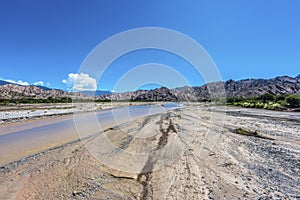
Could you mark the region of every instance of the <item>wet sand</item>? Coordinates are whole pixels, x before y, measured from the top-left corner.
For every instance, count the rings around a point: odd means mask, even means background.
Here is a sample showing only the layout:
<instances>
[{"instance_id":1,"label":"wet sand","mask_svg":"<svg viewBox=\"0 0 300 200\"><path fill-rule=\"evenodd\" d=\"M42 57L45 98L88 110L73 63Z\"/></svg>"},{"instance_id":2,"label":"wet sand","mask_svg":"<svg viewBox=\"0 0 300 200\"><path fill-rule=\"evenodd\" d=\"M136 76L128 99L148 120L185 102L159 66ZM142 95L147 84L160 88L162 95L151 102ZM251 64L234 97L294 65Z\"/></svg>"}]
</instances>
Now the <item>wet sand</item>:
<instances>
[{"instance_id":1,"label":"wet sand","mask_svg":"<svg viewBox=\"0 0 300 200\"><path fill-rule=\"evenodd\" d=\"M91 137L50 150L2 167L0 175L0 199L300 199L300 128L299 113L282 113L269 111L228 107L226 112L224 107L204 106L195 104L161 114L156 114L124 123L120 126L104 130L104 134L97 134ZM115 148L113 150L108 143L103 142L106 137ZM246 130L252 134L247 135L236 130Z\"/></svg>"}]
</instances>

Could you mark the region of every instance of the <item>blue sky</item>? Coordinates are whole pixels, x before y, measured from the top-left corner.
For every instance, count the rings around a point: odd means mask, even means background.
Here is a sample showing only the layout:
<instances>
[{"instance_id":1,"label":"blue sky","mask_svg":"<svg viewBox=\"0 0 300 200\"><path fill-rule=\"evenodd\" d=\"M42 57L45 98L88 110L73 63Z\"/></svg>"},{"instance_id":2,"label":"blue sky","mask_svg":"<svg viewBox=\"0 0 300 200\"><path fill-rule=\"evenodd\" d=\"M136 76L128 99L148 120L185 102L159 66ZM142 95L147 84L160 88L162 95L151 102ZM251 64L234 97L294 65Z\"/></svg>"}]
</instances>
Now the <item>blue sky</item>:
<instances>
[{"instance_id":1,"label":"blue sky","mask_svg":"<svg viewBox=\"0 0 300 200\"><path fill-rule=\"evenodd\" d=\"M254 0L196 1L146 1L134 0L122 1L108 0L90 1L58 0L28 1L4 0L0 2L0 79L20 80L31 84L41 81L53 88L68 89L64 82L68 82L68 74L77 73L82 62L92 49L101 42L114 34L134 28L145 27L162 27L172 29L183 33L194 39L206 49L218 67L223 80L250 78L268 78L283 75L295 76L300 74L300 14L299 10L300 1ZM149 51L134 52L124 56L114 62L99 85L98 89L112 90L118 79L131 68L144 63L162 63L170 66L186 76L192 85L203 85L203 79L197 75L188 63L164 52L147 50Z\"/></svg>"}]
</instances>

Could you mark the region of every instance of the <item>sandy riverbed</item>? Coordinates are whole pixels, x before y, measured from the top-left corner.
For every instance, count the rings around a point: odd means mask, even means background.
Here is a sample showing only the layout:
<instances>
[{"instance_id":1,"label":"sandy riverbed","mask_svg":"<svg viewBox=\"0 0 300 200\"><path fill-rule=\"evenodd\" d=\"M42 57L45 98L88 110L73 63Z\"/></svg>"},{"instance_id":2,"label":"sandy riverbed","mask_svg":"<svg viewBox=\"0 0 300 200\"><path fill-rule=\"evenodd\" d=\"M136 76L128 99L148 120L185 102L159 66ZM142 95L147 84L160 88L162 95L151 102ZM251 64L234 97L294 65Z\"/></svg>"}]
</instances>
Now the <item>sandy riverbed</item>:
<instances>
[{"instance_id":1,"label":"sandy riverbed","mask_svg":"<svg viewBox=\"0 0 300 200\"><path fill-rule=\"evenodd\" d=\"M0 199L240 199L300 199L300 125L299 114L237 108L227 108L227 113L223 107L205 107L197 105L191 105L173 111L136 120L108 130L103 135L97 135L82 141L73 142L2 167L0 175ZM238 129L246 130L258 134L253 136L237 134ZM114 148L102 139L109 139Z\"/></svg>"}]
</instances>

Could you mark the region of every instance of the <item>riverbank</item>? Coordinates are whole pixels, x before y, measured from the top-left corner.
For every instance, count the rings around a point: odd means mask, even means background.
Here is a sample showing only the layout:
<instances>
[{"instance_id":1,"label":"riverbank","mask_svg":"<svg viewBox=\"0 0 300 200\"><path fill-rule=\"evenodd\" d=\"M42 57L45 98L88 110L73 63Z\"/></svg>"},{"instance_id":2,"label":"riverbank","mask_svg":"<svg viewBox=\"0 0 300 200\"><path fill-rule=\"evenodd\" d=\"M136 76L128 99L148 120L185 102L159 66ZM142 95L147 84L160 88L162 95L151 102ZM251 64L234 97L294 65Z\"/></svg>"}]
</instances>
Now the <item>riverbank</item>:
<instances>
[{"instance_id":1,"label":"riverbank","mask_svg":"<svg viewBox=\"0 0 300 200\"><path fill-rule=\"evenodd\" d=\"M255 199L259 198L288 199L298 199L300 192L299 178L300 152L300 118L298 113L284 113L278 117L278 112L270 111L209 106L205 107L195 104L161 114L134 120L134 123L126 123L119 127L110 128L105 131L105 135L116 147L127 151L108 151L103 154L98 154L108 149L97 149L103 140L103 134L68 144L36 155L3 167L0 176L0 199L166 199ZM146 152L148 156L143 157L136 163L126 152L137 153ZM107 162L104 158L116 158ZM163 158L156 151L163 153ZM240 130L247 130L247 134ZM119 163L122 167L118 171Z\"/></svg>"},{"instance_id":2,"label":"riverbank","mask_svg":"<svg viewBox=\"0 0 300 200\"><path fill-rule=\"evenodd\" d=\"M105 110L113 108L124 107L129 106L146 105L150 103L148 102L108 102L92 103L86 102L88 103L55 103L33 104L23 104L8 106L0 106L0 125L24 121L53 117L57 117L67 115L71 115L75 113L96 111ZM151 102L151 104L164 104L161 102Z\"/></svg>"},{"instance_id":3,"label":"riverbank","mask_svg":"<svg viewBox=\"0 0 300 200\"><path fill-rule=\"evenodd\" d=\"M46 117L40 120L23 121L19 123L12 123L0 126L0 165L14 161L30 155L74 141L79 139L88 137L92 135L100 133L106 129L116 125L122 123L146 116L150 114L161 113L173 106L169 103L163 104L156 104L146 105L141 103L129 106L119 106L126 104L111 104L116 108L97 111L89 111L83 110L72 115L68 115L57 117Z\"/></svg>"}]
</instances>

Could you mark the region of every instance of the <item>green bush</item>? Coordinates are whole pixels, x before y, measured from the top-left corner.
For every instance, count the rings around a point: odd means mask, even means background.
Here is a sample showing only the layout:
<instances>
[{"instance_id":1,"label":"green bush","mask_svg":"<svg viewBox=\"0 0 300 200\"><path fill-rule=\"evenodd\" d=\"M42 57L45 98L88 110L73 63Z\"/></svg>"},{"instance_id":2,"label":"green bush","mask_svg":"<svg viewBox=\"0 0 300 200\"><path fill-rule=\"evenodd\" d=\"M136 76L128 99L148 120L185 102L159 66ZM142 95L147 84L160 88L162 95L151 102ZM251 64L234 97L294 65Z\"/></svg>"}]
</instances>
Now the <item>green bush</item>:
<instances>
[{"instance_id":1,"label":"green bush","mask_svg":"<svg viewBox=\"0 0 300 200\"><path fill-rule=\"evenodd\" d=\"M275 96L275 100L276 102L280 102L285 101L285 100L288 95L286 94L283 94Z\"/></svg>"},{"instance_id":2,"label":"green bush","mask_svg":"<svg viewBox=\"0 0 300 200\"><path fill-rule=\"evenodd\" d=\"M281 110L283 107L278 103L272 103L269 105L269 109L272 110Z\"/></svg>"},{"instance_id":3,"label":"green bush","mask_svg":"<svg viewBox=\"0 0 300 200\"><path fill-rule=\"evenodd\" d=\"M284 100L281 100L276 102L278 103L283 107L288 107L288 103Z\"/></svg>"},{"instance_id":4,"label":"green bush","mask_svg":"<svg viewBox=\"0 0 300 200\"><path fill-rule=\"evenodd\" d=\"M258 102L256 102L255 107L256 108L263 108L264 107L264 103Z\"/></svg>"},{"instance_id":5,"label":"green bush","mask_svg":"<svg viewBox=\"0 0 300 200\"><path fill-rule=\"evenodd\" d=\"M29 99L0 99L0 103L1 105L18 104L27 104L44 103L72 103L72 99L70 98L61 98L57 99L53 98L43 99L33 99L27 98Z\"/></svg>"},{"instance_id":6,"label":"green bush","mask_svg":"<svg viewBox=\"0 0 300 200\"><path fill-rule=\"evenodd\" d=\"M286 102L290 108L296 108L300 107L300 95L297 95L293 94L286 97Z\"/></svg>"},{"instance_id":7,"label":"green bush","mask_svg":"<svg viewBox=\"0 0 300 200\"><path fill-rule=\"evenodd\" d=\"M246 99L244 98L239 98L233 97L227 98L227 103L231 105L244 107L249 108L269 109L270 110L282 110L288 107L297 108L295 107L300 107L300 95L290 95L284 94L275 96L271 94L264 94L260 96L255 98L250 98Z\"/></svg>"},{"instance_id":8,"label":"green bush","mask_svg":"<svg viewBox=\"0 0 300 200\"><path fill-rule=\"evenodd\" d=\"M250 103L248 102L243 102L241 105L244 107L248 108L249 106L250 108Z\"/></svg>"},{"instance_id":9,"label":"green bush","mask_svg":"<svg viewBox=\"0 0 300 200\"><path fill-rule=\"evenodd\" d=\"M265 103L270 101L274 101L275 99L274 95L267 93L265 94L264 94L258 97L257 100L262 100L264 104Z\"/></svg>"}]
</instances>

